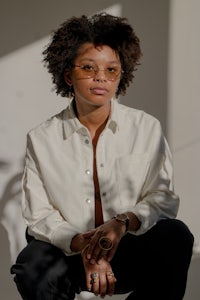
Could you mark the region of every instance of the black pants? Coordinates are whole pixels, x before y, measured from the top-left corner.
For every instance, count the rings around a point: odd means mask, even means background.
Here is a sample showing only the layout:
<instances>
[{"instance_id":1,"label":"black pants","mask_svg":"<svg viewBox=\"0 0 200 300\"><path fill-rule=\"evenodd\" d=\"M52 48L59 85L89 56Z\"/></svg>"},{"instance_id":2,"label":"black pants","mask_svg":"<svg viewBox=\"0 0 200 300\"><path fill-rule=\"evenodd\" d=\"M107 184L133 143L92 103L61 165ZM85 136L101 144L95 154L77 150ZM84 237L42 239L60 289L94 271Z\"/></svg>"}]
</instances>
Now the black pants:
<instances>
[{"instance_id":1,"label":"black pants","mask_svg":"<svg viewBox=\"0 0 200 300\"><path fill-rule=\"evenodd\" d=\"M144 300L182 300L186 289L187 274L192 254L193 241L193 237L186 225L182 222L178 220L162 220L146 233L140 236L135 236L128 233L121 240L116 253L111 263L114 272L117 279L115 293L120 294L131 292L127 299ZM24 300L71 300L75 298L75 294L85 290L85 274L80 254L66 257L61 250L48 243L39 241L31 238L28 244L19 255L15 264L11 268L11 273L15 275L14 279L16 283L18 290Z\"/></svg>"}]
</instances>

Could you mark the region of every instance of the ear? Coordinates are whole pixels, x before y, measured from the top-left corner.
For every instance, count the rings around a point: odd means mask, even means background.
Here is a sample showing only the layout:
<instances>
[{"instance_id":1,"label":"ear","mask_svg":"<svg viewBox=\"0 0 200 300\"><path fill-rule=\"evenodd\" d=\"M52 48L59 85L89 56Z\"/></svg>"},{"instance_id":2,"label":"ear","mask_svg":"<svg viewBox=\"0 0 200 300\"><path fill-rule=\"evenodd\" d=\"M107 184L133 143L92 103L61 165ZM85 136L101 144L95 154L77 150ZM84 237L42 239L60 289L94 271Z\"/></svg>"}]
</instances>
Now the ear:
<instances>
[{"instance_id":1,"label":"ear","mask_svg":"<svg viewBox=\"0 0 200 300\"><path fill-rule=\"evenodd\" d=\"M70 86L72 85L71 74L69 71L65 71L64 74L64 78L66 83Z\"/></svg>"}]
</instances>

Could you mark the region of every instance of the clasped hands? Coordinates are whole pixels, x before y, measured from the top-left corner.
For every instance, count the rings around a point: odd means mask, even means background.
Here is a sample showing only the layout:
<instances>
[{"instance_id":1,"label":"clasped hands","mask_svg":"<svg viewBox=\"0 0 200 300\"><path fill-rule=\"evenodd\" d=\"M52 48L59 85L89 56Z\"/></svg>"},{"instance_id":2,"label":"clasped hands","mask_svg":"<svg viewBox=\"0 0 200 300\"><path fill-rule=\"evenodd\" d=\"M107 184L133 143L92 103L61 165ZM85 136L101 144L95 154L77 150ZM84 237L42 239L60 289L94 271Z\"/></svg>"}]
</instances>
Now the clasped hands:
<instances>
[{"instance_id":1,"label":"clasped hands","mask_svg":"<svg viewBox=\"0 0 200 300\"><path fill-rule=\"evenodd\" d=\"M72 240L71 247L72 251L81 251L86 277L86 284L88 291L92 291L96 295L100 295L103 299L107 295L113 295L115 286L116 279L112 270L110 263L114 255L117 248L119 242L124 233L124 229L123 229L121 224L116 222L115 220L111 220L88 232L81 234L76 235Z\"/></svg>"}]
</instances>

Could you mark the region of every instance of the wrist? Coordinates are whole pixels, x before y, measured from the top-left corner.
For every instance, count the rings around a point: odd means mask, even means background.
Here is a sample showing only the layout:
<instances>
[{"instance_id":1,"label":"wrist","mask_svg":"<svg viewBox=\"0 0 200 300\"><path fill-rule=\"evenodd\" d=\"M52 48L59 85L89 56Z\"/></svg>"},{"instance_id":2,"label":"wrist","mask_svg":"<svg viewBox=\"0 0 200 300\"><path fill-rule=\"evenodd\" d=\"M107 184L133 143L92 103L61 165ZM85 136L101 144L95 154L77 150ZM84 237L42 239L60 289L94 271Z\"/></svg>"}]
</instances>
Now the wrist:
<instances>
[{"instance_id":1,"label":"wrist","mask_svg":"<svg viewBox=\"0 0 200 300\"><path fill-rule=\"evenodd\" d=\"M127 214L129 217L129 230L135 232L140 228L141 224L141 222L136 215L132 212L127 212Z\"/></svg>"},{"instance_id":2,"label":"wrist","mask_svg":"<svg viewBox=\"0 0 200 300\"><path fill-rule=\"evenodd\" d=\"M129 228L129 216L125 213L121 213L123 214L118 214L113 217L114 220L115 218L115 220L123 225L125 225L125 232L127 232Z\"/></svg>"},{"instance_id":3,"label":"wrist","mask_svg":"<svg viewBox=\"0 0 200 300\"><path fill-rule=\"evenodd\" d=\"M137 217L133 212L125 212L127 213L118 214L112 218L114 219L119 222L120 222L125 225L125 234L128 231L136 231L140 228L141 224L140 220Z\"/></svg>"}]
</instances>

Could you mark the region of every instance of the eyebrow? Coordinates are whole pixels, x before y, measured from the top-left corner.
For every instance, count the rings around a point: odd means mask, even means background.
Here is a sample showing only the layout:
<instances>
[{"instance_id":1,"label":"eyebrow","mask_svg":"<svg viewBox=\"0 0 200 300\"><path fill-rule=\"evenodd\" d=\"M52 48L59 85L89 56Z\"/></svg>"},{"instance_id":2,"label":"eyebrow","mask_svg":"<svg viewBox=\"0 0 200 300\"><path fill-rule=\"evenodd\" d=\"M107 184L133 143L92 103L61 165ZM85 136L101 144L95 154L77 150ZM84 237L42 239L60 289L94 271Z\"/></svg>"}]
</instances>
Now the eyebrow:
<instances>
[{"instance_id":1,"label":"eyebrow","mask_svg":"<svg viewBox=\"0 0 200 300\"><path fill-rule=\"evenodd\" d=\"M90 58L84 58L80 60L80 63L86 61L91 62L96 64L96 61ZM112 60L114 61L108 61L105 63L111 64L115 64L120 65L120 63L116 60Z\"/></svg>"}]
</instances>

